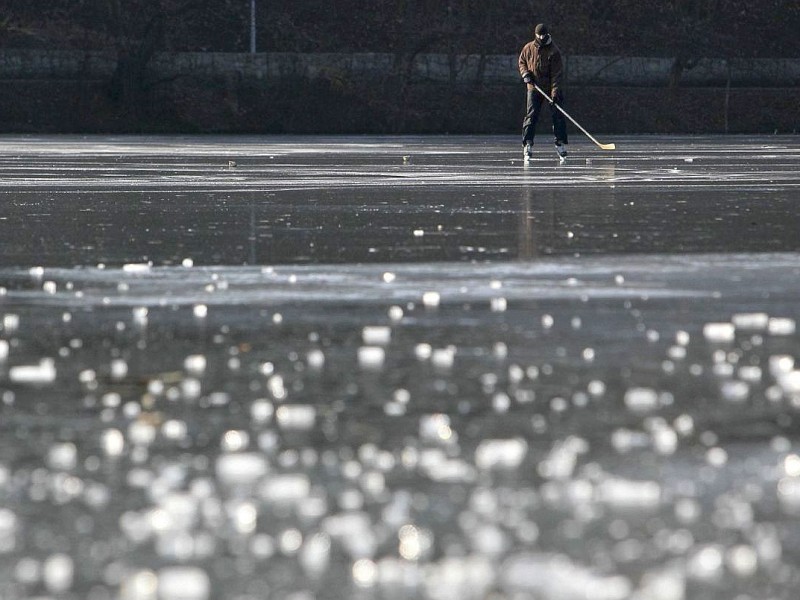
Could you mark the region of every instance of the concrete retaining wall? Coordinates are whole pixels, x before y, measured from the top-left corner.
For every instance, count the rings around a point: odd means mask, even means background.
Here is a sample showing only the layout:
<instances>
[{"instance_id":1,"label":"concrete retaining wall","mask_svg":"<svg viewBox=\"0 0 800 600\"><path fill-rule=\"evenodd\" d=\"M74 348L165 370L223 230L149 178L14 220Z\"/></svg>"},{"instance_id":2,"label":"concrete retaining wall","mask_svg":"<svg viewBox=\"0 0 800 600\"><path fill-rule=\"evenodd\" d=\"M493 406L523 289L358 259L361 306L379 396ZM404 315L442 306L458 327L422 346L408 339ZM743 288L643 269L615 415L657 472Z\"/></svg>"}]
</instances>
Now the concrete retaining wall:
<instances>
[{"instance_id":1,"label":"concrete retaining wall","mask_svg":"<svg viewBox=\"0 0 800 600\"><path fill-rule=\"evenodd\" d=\"M413 57L381 53L333 54L263 53L259 54L186 52L156 54L150 65L150 74L155 78L235 76L254 80L335 78L378 79L398 76L417 82L481 84L490 85L518 83L515 55L468 55L420 54ZM678 83L683 86L736 86L785 87L800 86L800 59L705 59L678 61L674 58L566 56L567 85L654 87ZM116 65L116 54L109 52L53 51L1 49L0 54L0 79L104 79L110 77Z\"/></svg>"}]
</instances>

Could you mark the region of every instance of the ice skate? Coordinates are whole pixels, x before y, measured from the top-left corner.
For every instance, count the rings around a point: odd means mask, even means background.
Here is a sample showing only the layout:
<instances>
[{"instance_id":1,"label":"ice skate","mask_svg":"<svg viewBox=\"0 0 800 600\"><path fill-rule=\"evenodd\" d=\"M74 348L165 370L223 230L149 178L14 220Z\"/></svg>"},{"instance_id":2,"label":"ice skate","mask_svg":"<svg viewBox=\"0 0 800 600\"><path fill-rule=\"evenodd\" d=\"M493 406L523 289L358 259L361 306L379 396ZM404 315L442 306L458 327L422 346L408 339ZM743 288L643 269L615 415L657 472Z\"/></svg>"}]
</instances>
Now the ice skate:
<instances>
[{"instance_id":1,"label":"ice skate","mask_svg":"<svg viewBox=\"0 0 800 600\"><path fill-rule=\"evenodd\" d=\"M533 145L530 143L525 143L523 150L523 156L524 162L529 162L533 157Z\"/></svg>"},{"instance_id":2,"label":"ice skate","mask_svg":"<svg viewBox=\"0 0 800 600\"><path fill-rule=\"evenodd\" d=\"M564 145L559 143L560 144L556 144L556 151L559 157L560 164L566 163L567 155L567 151Z\"/></svg>"}]
</instances>

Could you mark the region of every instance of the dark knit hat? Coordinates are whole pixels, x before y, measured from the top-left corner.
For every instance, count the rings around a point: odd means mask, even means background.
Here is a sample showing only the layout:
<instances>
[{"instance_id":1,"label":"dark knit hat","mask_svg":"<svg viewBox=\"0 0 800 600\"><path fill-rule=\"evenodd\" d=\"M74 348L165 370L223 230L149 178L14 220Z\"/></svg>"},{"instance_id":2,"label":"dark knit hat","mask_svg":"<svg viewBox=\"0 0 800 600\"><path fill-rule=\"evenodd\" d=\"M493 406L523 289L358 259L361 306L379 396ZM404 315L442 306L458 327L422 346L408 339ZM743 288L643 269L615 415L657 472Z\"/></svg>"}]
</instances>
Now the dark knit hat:
<instances>
[{"instance_id":1,"label":"dark knit hat","mask_svg":"<svg viewBox=\"0 0 800 600\"><path fill-rule=\"evenodd\" d=\"M537 35L544 36L550 33L547 25L542 23L541 23L535 26L535 34Z\"/></svg>"}]
</instances>

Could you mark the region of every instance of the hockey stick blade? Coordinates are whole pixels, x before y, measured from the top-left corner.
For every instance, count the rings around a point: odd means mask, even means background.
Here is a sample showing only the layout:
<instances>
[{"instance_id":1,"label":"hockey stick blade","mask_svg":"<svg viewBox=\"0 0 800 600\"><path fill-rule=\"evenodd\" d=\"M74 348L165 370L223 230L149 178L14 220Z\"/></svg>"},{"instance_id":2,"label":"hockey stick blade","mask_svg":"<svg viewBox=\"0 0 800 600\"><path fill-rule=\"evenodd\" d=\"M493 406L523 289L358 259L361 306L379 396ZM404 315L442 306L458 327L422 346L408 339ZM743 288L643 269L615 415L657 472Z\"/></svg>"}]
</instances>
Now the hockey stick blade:
<instances>
[{"instance_id":1,"label":"hockey stick blade","mask_svg":"<svg viewBox=\"0 0 800 600\"><path fill-rule=\"evenodd\" d=\"M586 135L587 137L599 147L604 150L615 150L616 148L615 143L603 144L597 140L571 116L558 104L550 98L538 84L534 83L535 89L550 102L551 106L555 107Z\"/></svg>"}]
</instances>

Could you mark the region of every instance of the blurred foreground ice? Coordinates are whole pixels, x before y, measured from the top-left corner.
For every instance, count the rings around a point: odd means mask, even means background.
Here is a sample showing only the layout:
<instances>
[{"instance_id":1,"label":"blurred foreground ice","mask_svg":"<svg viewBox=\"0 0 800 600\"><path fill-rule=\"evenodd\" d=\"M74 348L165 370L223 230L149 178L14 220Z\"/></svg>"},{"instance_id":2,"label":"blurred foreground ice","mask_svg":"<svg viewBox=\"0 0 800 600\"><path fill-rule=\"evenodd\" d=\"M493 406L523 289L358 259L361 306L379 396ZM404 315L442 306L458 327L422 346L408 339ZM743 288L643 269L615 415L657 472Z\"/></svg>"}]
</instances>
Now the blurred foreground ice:
<instances>
[{"instance_id":1,"label":"blurred foreground ice","mask_svg":"<svg viewBox=\"0 0 800 600\"><path fill-rule=\"evenodd\" d=\"M3 271L0 442L0 598L49 597L139 600L378 598L589 600L791 597L800 580L796 559L800 542L792 524L800 512L800 450L793 427L800 404L799 342L796 331L799 262L794 255L640 258L623 264L603 258L497 265L385 265L341 267L24 269Z\"/></svg>"}]
</instances>

